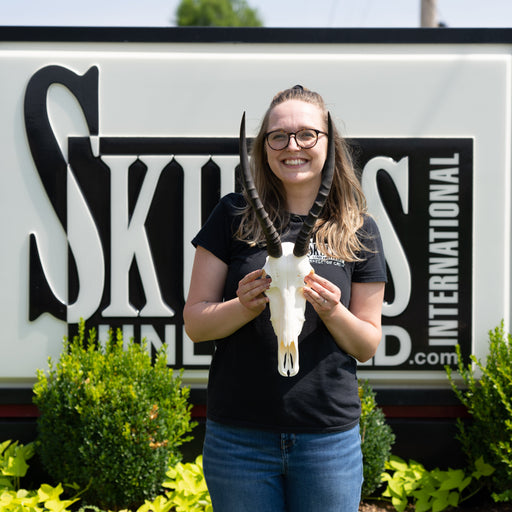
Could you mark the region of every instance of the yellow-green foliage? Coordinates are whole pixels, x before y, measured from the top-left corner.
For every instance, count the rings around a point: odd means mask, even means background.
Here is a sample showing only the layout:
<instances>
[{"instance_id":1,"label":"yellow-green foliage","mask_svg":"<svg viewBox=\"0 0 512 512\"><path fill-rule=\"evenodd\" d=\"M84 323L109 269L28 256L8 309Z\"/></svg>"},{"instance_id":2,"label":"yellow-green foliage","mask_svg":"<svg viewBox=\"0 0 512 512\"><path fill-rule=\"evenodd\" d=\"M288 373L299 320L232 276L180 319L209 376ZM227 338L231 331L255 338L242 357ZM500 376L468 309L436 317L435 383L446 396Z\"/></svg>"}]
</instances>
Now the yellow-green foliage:
<instances>
[{"instance_id":1,"label":"yellow-green foliage","mask_svg":"<svg viewBox=\"0 0 512 512\"><path fill-rule=\"evenodd\" d=\"M0 490L0 512L63 512L70 510L70 506L78 500L78 498L74 498L67 500L62 500L60 495L64 492L61 484L55 487L53 487L47 484L43 484L37 491L29 491L22 489L16 491Z\"/></svg>"},{"instance_id":2,"label":"yellow-green foliage","mask_svg":"<svg viewBox=\"0 0 512 512\"><path fill-rule=\"evenodd\" d=\"M56 487L43 483L38 490L19 489L15 484L26 474L28 467L27 461L34 453L32 444L24 446L16 442L6 441L0 445L0 512L66 512L70 510L70 506L80 500L80 495L84 493L85 489L68 499L62 499L63 485L59 483ZM204 477L202 463L202 456L198 456L194 463L178 464L168 469L162 487L169 490L159 495L153 501L147 500L135 512L213 512L211 501ZM94 506L86 506L79 510L102 510ZM73 485L68 487L76 492L78 487Z\"/></svg>"},{"instance_id":3,"label":"yellow-green foliage","mask_svg":"<svg viewBox=\"0 0 512 512\"><path fill-rule=\"evenodd\" d=\"M474 484L483 476L489 476L495 470L481 459L476 461L475 470L469 474L460 469L450 469L443 471L437 468L431 471L426 470L422 464L412 460L407 463L399 457L392 456L386 464L386 468L389 472L383 473L383 478L388 484L383 496L391 499L393 505L398 512L403 512L407 507L409 503L413 503L415 512L440 512L450 507L457 507L463 501L476 493L482 487Z\"/></svg>"},{"instance_id":4,"label":"yellow-green foliage","mask_svg":"<svg viewBox=\"0 0 512 512\"><path fill-rule=\"evenodd\" d=\"M169 498L176 507L177 512L201 511L208 512L212 512L212 508L211 499L206 484L203 471L202 460L202 456L198 456L195 461L195 464L191 463L184 464L178 463L175 467L170 469L167 473L168 480L164 482L163 486L173 490L169 494Z\"/></svg>"},{"instance_id":5,"label":"yellow-green foliage","mask_svg":"<svg viewBox=\"0 0 512 512\"><path fill-rule=\"evenodd\" d=\"M45 484L41 485L38 490L30 491L19 488L20 478L24 477L29 467L27 461L33 456L34 450L32 443L24 445L9 440L0 444L0 512L63 512L69 510L69 507L79 499L77 496L66 500L61 499L63 488L61 483L55 487Z\"/></svg>"},{"instance_id":6,"label":"yellow-green foliage","mask_svg":"<svg viewBox=\"0 0 512 512\"><path fill-rule=\"evenodd\" d=\"M14 490L19 488L20 478L25 476L29 466L26 462L34 455L34 448L32 443L25 446L9 440L0 444L0 489Z\"/></svg>"},{"instance_id":7,"label":"yellow-green foliage","mask_svg":"<svg viewBox=\"0 0 512 512\"><path fill-rule=\"evenodd\" d=\"M203 472L202 461L201 455L196 458L195 463L178 464L170 469L166 474L167 478L163 484L164 488L170 489L165 496L159 496L152 502L147 501L137 512L167 512L171 510L178 512L213 512L210 495L209 494Z\"/></svg>"}]
</instances>

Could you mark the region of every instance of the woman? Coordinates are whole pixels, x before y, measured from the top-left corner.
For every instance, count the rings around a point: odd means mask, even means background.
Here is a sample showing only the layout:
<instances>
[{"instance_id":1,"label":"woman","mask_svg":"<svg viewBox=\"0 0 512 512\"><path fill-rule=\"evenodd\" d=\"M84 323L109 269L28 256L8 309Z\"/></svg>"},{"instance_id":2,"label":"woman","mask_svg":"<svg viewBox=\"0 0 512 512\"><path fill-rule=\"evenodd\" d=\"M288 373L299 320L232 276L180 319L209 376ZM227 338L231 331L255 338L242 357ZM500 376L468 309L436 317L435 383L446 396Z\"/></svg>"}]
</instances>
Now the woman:
<instances>
[{"instance_id":1,"label":"woman","mask_svg":"<svg viewBox=\"0 0 512 512\"><path fill-rule=\"evenodd\" d=\"M354 171L346 144L333 127L335 143L335 166L332 186L315 228L308 258L315 271L305 278L304 295L307 302L304 325L299 338L300 372L294 377L282 377L277 370L277 342L269 317L267 291L272 279L261 271L266 259L265 237L252 209L242 194L230 194L223 198L193 242L196 250L189 294L184 312L186 330L192 341L216 340L216 348L209 375L207 424L204 448L204 469L215 512L305 512L324 511L357 512L362 480L362 461L358 423L360 412L355 360L364 362L374 355L381 337L381 312L386 274L380 239L375 223L365 212L365 200ZM296 85L276 95L270 105L253 145L251 163L256 187L264 207L284 241L294 241L319 191L328 143L327 111L320 95Z\"/></svg>"}]
</instances>

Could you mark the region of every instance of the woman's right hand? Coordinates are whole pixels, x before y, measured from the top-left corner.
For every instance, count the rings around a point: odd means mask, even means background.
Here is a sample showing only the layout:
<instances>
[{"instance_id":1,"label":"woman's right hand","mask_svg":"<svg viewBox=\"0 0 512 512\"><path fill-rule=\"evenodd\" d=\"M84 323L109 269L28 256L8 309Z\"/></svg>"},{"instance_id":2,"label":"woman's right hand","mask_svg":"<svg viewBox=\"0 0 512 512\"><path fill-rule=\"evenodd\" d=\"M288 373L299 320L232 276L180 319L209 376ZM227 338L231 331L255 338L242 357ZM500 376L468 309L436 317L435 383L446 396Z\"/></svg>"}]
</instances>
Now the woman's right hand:
<instances>
[{"instance_id":1,"label":"woman's right hand","mask_svg":"<svg viewBox=\"0 0 512 512\"><path fill-rule=\"evenodd\" d=\"M262 268L252 272L251 272L239 281L238 288L236 293L241 304L252 312L259 314L265 309L266 305L269 301L268 297L265 295L265 291L270 287L271 277L266 275Z\"/></svg>"}]
</instances>

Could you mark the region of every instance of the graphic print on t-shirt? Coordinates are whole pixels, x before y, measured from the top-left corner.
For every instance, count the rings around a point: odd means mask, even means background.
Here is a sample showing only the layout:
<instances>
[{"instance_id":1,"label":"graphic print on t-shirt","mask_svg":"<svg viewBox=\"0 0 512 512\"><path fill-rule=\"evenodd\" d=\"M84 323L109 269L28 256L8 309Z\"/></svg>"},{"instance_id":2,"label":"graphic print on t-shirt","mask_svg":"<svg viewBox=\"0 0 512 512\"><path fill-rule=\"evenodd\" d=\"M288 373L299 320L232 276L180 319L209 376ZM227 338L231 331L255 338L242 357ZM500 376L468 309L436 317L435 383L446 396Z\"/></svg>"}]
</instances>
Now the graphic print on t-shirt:
<instances>
[{"instance_id":1,"label":"graphic print on t-shirt","mask_svg":"<svg viewBox=\"0 0 512 512\"><path fill-rule=\"evenodd\" d=\"M345 267L345 261L341 259L327 256L320 252L317 247L315 242L311 241L310 244L310 249L308 257L311 264L315 264L332 265L340 267Z\"/></svg>"}]
</instances>

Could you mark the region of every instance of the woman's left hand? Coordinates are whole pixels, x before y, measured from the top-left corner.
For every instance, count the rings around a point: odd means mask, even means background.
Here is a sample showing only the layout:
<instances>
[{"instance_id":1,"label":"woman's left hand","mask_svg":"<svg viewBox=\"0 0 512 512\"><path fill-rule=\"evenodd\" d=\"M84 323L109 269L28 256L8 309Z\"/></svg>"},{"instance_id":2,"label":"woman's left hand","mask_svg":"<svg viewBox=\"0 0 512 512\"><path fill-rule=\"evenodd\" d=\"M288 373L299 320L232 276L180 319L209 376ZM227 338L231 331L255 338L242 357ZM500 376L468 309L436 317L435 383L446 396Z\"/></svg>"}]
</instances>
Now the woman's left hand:
<instances>
[{"instance_id":1,"label":"woman's left hand","mask_svg":"<svg viewBox=\"0 0 512 512\"><path fill-rule=\"evenodd\" d=\"M304 295L307 301L311 303L315 310L319 315L321 317L327 316L333 312L335 308L339 305L341 297L341 290L331 282L315 273L310 273L305 278Z\"/></svg>"}]
</instances>

